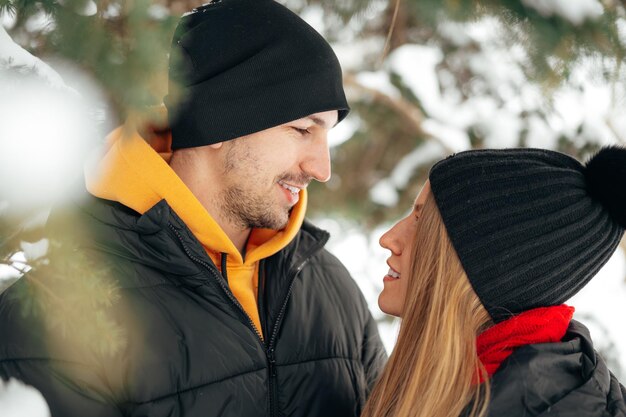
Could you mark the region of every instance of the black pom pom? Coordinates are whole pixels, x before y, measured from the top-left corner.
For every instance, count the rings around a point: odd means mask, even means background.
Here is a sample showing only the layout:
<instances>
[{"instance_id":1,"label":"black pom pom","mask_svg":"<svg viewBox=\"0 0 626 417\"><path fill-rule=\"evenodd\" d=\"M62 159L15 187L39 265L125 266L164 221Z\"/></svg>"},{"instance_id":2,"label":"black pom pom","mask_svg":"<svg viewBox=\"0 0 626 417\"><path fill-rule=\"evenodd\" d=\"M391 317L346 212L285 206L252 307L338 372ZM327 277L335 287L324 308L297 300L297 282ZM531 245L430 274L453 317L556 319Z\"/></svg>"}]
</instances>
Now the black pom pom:
<instances>
[{"instance_id":1,"label":"black pom pom","mask_svg":"<svg viewBox=\"0 0 626 417\"><path fill-rule=\"evenodd\" d=\"M589 194L603 205L610 214L622 227L626 228L626 148L617 146L612 146L603 148L586 163L586 177Z\"/></svg>"}]
</instances>

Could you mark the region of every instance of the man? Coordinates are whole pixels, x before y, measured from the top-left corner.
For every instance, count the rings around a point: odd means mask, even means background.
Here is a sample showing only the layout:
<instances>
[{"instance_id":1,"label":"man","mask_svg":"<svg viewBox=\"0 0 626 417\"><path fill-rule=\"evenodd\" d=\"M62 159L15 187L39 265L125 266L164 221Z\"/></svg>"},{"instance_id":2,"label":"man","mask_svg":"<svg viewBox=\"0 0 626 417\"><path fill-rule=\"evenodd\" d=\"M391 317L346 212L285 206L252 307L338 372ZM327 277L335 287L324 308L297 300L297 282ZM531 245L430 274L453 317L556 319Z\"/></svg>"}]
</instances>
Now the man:
<instances>
[{"instance_id":1,"label":"man","mask_svg":"<svg viewBox=\"0 0 626 417\"><path fill-rule=\"evenodd\" d=\"M322 248L329 236L304 220L308 183L330 179L330 167L327 134L348 113L339 64L329 44L304 21L273 0L223 0L205 5L182 18L173 39L170 67L170 93L166 100L171 131L171 153L161 155L149 145L150 138L122 127L111 134L106 152L85 177L91 198L77 203L68 229L88 229L92 234L78 243L76 253L103 261L116 286L108 287L93 277L79 277L52 298L71 310L76 302L94 306L68 320L88 324L68 334L81 342L69 343L44 327L19 318L20 304L14 300L37 280L23 279L0 297L0 377L15 377L41 390L55 416L357 416L386 358L375 325L359 290L339 261ZM100 287L116 295L108 305L97 294ZM74 295L84 285L86 295Z\"/></svg>"}]
</instances>

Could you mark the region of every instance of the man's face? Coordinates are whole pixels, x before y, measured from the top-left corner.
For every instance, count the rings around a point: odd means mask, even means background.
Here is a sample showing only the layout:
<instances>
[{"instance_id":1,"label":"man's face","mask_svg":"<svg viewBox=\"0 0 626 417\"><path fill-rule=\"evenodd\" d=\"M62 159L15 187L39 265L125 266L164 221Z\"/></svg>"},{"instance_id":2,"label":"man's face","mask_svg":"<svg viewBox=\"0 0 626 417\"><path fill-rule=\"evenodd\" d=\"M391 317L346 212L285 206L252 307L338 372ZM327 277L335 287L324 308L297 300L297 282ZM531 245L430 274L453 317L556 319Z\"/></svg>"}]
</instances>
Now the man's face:
<instances>
[{"instance_id":1,"label":"man's face","mask_svg":"<svg viewBox=\"0 0 626 417\"><path fill-rule=\"evenodd\" d=\"M338 112L335 110L313 114L300 119L224 143L222 162L223 167L221 200L219 205L223 215L234 224L246 228L259 228L280 229L286 226L291 208L298 202L300 190L304 189L313 179L322 182L327 182L331 174L329 151L327 140L328 131L338 122Z\"/></svg>"}]
</instances>

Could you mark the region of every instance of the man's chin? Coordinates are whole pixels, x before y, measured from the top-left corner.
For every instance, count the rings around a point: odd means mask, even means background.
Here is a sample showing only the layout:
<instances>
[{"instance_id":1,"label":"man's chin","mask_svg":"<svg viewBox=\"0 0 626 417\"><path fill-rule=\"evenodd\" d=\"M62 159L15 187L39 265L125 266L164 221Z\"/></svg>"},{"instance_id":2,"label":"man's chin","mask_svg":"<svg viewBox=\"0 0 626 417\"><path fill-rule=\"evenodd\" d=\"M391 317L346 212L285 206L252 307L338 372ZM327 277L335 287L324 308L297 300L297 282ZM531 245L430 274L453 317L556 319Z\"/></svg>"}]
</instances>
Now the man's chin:
<instances>
[{"instance_id":1,"label":"man's chin","mask_svg":"<svg viewBox=\"0 0 626 417\"><path fill-rule=\"evenodd\" d=\"M287 210L286 214L281 215L269 216L262 218L258 219L251 227L256 228L260 228L274 230L282 230L288 225L290 217L291 210Z\"/></svg>"}]
</instances>

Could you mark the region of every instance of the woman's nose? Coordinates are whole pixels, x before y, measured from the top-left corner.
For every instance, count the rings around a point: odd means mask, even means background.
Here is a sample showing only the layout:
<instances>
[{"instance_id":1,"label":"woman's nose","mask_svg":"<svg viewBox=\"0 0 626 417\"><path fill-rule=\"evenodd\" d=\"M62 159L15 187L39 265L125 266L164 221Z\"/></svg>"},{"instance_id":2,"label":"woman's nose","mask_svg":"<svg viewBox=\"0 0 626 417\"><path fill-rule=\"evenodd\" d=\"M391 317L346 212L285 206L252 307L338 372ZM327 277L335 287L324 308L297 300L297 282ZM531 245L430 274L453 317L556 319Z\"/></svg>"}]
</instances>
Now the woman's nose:
<instances>
[{"instance_id":1,"label":"woman's nose","mask_svg":"<svg viewBox=\"0 0 626 417\"><path fill-rule=\"evenodd\" d=\"M398 239L397 235L397 231L398 223L389 230L383 234L379 240L380 246L391 251L394 254L399 255L401 252L401 244Z\"/></svg>"}]
</instances>

